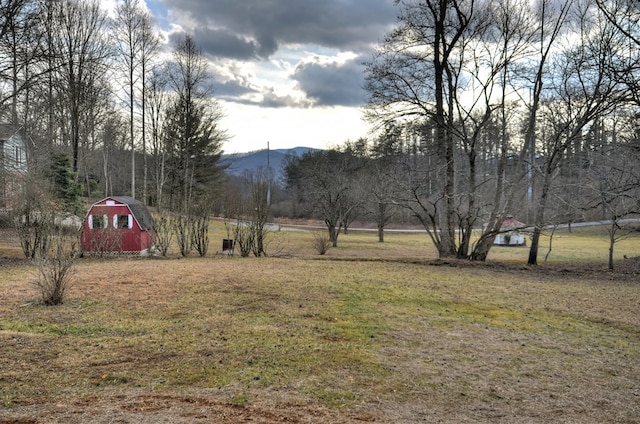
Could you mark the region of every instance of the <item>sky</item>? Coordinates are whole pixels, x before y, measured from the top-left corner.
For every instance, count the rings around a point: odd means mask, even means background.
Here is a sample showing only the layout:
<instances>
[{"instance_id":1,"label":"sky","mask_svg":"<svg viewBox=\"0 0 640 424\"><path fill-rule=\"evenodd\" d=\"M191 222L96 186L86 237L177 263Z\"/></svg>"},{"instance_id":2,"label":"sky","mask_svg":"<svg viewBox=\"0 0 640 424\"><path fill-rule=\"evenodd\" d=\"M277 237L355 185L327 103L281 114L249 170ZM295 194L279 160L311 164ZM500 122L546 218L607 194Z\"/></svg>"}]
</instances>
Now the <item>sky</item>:
<instances>
[{"instance_id":1,"label":"sky","mask_svg":"<svg viewBox=\"0 0 640 424\"><path fill-rule=\"evenodd\" d=\"M299 146L325 148L367 136L371 126L361 118L367 95L362 88L364 81L364 62L369 61L375 48L387 32L394 27L398 11L393 0L146 0L146 4L169 44L189 33L211 65L214 84L214 96L221 104L224 114L221 125L232 138L222 146L226 154L266 149L285 149Z\"/></svg>"}]
</instances>

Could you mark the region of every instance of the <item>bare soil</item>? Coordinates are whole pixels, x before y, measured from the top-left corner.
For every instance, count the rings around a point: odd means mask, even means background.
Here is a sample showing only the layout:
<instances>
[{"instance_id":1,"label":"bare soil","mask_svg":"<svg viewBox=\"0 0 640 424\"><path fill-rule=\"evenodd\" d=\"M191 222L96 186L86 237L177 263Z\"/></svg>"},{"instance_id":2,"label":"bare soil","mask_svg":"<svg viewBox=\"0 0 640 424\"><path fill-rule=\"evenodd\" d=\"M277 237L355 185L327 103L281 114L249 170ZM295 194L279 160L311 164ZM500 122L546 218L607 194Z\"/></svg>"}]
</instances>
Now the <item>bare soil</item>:
<instances>
[{"instance_id":1,"label":"bare soil","mask_svg":"<svg viewBox=\"0 0 640 424\"><path fill-rule=\"evenodd\" d=\"M3 413L23 418L0 417L0 423L23 424L65 423L74 424L95 423L99 424L116 423L156 424L169 423L216 423L224 424L247 423L347 423L380 422L371 417L346 413L336 413L319 406L314 407L310 405L290 403L280 403L262 406L236 406L216 399L215 395L202 394L182 395L138 393L133 392L65 400L48 403L17 405Z\"/></svg>"}]
</instances>

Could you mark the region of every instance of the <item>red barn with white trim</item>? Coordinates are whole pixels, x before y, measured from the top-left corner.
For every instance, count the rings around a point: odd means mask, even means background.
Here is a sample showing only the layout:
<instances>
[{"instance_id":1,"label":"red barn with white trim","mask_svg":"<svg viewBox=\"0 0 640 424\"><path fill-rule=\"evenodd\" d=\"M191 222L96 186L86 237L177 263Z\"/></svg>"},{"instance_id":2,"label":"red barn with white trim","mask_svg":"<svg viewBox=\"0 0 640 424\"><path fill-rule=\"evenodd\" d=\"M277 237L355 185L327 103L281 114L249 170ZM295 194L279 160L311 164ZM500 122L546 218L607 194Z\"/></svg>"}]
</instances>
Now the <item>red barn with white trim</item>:
<instances>
[{"instance_id":1,"label":"red barn with white trim","mask_svg":"<svg viewBox=\"0 0 640 424\"><path fill-rule=\"evenodd\" d=\"M134 198L127 196L112 196L95 203L90 208L84 220L81 232L81 242L84 253L121 253L146 255L153 248L156 236L153 227L153 221L151 215L146 206Z\"/></svg>"}]
</instances>

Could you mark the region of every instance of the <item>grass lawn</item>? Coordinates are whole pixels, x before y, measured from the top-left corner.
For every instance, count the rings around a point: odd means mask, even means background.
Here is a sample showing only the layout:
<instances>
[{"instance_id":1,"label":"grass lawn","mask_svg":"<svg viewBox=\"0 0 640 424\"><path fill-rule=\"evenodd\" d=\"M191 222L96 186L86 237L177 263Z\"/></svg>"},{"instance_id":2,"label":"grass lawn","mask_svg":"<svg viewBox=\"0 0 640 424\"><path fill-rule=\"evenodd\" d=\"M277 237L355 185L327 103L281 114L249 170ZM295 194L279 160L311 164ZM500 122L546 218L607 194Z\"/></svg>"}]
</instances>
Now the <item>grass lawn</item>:
<instances>
[{"instance_id":1,"label":"grass lawn","mask_svg":"<svg viewBox=\"0 0 640 424\"><path fill-rule=\"evenodd\" d=\"M37 269L27 261L15 259L20 250L16 240L3 234L0 244L0 332L0 423L124 423L348 422L411 423L419 422L636 423L640 421L640 270L636 257L640 251L640 238L625 240L616 245L617 270L606 270L608 244L600 228L557 232L547 264L543 262L548 242L542 244L539 267L526 268L527 248L494 248L486 264L435 261L435 252L425 234L386 234L385 243L378 243L375 233L354 232L340 236L339 246L321 257L313 252L311 232L282 231L271 234L268 250L275 255L264 258L243 258L218 255L225 229L217 223L212 226L210 255L204 258L79 258L66 304L50 308L39 304L33 285Z\"/></svg>"}]
</instances>

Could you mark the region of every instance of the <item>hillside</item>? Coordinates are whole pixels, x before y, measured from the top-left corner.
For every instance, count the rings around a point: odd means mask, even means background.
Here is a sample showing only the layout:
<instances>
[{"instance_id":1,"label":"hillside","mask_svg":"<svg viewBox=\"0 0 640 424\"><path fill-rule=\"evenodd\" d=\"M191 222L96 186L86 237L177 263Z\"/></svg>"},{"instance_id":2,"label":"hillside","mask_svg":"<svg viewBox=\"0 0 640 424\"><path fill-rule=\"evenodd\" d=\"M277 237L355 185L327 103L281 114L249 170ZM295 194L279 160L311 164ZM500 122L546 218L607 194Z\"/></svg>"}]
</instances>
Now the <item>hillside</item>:
<instances>
[{"instance_id":1,"label":"hillside","mask_svg":"<svg viewBox=\"0 0 640 424\"><path fill-rule=\"evenodd\" d=\"M276 181L281 180L284 176L284 160L287 155L295 155L300 156L309 151L318 150L308 147L295 147L297 148L286 149L262 150L245 153L222 155L222 163L228 164L227 173L230 175L239 176L243 175L246 171L255 171L262 167L266 168L268 163L274 171Z\"/></svg>"}]
</instances>

